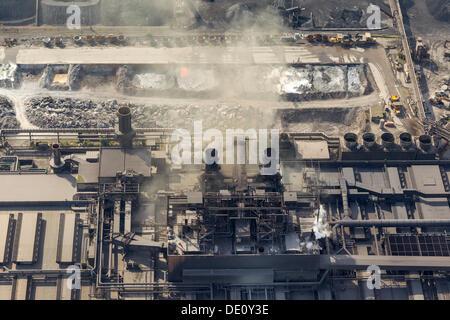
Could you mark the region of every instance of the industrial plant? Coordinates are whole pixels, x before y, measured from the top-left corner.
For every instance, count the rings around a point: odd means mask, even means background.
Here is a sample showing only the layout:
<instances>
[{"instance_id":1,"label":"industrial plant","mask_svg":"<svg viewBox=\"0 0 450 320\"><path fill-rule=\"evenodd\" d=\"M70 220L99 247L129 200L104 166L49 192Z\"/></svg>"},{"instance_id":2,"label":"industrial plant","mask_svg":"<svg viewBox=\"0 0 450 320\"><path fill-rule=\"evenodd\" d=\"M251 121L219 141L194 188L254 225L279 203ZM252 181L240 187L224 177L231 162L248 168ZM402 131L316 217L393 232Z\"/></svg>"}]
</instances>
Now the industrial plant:
<instances>
[{"instance_id":1,"label":"industrial plant","mask_svg":"<svg viewBox=\"0 0 450 320\"><path fill-rule=\"evenodd\" d=\"M120 0L0 0L0 300L450 300L450 54L449 1L355 0Z\"/></svg>"}]
</instances>

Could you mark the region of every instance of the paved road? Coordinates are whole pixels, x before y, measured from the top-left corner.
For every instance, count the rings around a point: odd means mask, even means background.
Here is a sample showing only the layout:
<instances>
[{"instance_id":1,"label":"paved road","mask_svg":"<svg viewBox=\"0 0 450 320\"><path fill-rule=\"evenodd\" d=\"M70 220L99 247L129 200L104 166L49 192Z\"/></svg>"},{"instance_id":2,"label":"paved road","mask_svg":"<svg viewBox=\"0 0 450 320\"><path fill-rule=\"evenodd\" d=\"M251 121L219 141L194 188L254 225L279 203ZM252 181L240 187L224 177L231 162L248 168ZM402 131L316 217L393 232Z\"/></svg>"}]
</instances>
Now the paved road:
<instances>
[{"instance_id":1,"label":"paved road","mask_svg":"<svg viewBox=\"0 0 450 320\"><path fill-rule=\"evenodd\" d=\"M404 26L402 11L399 0L389 0L392 12L399 29L402 38L402 42L407 62L411 75L411 79L413 86L415 98L417 105L418 111L418 115L421 120L425 119L427 116L424 105L422 93L419 86L417 78L415 76L415 72L414 63L412 59L411 51L409 45L408 40ZM433 117L432 113L430 116Z\"/></svg>"},{"instance_id":2,"label":"paved road","mask_svg":"<svg viewBox=\"0 0 450 320\"><path fill-rule=\"evenodd\" d=\"M129 47L113 48L109 47L101 48L75 48L59 49L37 48L29 49L21 48L16 51L16 64L22 64L191 64L280 64L300 62L305 63L364 63L364 55L358 50L344 50L338 47L323 47L319 48L308 45L301 46L245 47L196 47L174 48L155 48ZM13 49L7 49L7 53Z\"/></svg>"}]
</instances>

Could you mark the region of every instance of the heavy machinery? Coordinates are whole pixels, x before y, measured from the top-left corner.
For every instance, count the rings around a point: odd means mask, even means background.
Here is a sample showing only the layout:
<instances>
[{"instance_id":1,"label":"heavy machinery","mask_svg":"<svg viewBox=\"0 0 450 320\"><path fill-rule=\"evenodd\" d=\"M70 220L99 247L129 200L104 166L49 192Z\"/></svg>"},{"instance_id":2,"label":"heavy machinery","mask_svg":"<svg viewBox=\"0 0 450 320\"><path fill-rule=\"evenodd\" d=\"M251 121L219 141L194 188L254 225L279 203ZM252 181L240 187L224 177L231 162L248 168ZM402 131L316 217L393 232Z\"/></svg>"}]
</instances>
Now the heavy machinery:
<instances>
[{"instance_id":1,"label":"heavy machinery","mask_svg":"<svg viewBox=\"0 0 450 320\"><path fill-rule=\"evenodd\" d=\"M349 46L351 45L353 41L352 36L351 34L346 34L348 35L343 35L342 38L341 43L345 46Z\"/></svg>"},{"instance_id":2,"label":"heavy machinery","mask_svg":"<svg viewBox=\"0 0 450 320\"><path fill-rule=\"evenodd\" d=\"M416 39L415 56L416 61L420 63L428 58L428 49L423 42L422 38L420 37L419 37Z\"/></svg>"},{"instance_id":3,"label":"heavy machinery","mask_svg":"<svg viewBox=\"0 0 450 320\"><path fill-rule=\"evenodd\" d=\"M367 32L362 35L357 33L355 36L355 40L354 40L357 46L368 46L376 44L377 40L376 38L372 37L371 33Z\"/></svg>"},{"instance_id":4,"label":"heavy machinery","mask_svg":"<svg viewBox=\"0 0 450 320\"><path fill-rule=\"evenodd\" d=\"M397 116L402 114L403 106L400 102L400 97L397 95L391 95L390 99L390 106L391 108Z\"/></svg>"},{"instance_id":5,"label":"heavy machinery","mask_svg":"<svg viewBox=\"0 0 450 320\"><path fill-rule=\"evenodd\" d=\"M397 95L391 95L390 100L392 102L396 102L400 101L400 97Z\"/></svg>"},{"instance_id":6,"label":"heavy machinery","mask_svg":"<svg viewBox=\"0 0 450 320\"><path fill-rule=\"evenodd\" d=\"M327 43L329 40L328 35L316 34L312 34L314 35L308 35L307 37L307 41L311 43Z\"/></svg>"},{"instance_id":7,"label":"heavy machinery","mask_svg":"<svg viewBox=\"0 0 450 320\"><path fill-rule=\"evenodd\" d=\"M449 107L450 103L450 98L443 93L437 93L436 96L429 99L430 103L437 106L443 106L447 108Z\"/></svg>"}]
</instances>

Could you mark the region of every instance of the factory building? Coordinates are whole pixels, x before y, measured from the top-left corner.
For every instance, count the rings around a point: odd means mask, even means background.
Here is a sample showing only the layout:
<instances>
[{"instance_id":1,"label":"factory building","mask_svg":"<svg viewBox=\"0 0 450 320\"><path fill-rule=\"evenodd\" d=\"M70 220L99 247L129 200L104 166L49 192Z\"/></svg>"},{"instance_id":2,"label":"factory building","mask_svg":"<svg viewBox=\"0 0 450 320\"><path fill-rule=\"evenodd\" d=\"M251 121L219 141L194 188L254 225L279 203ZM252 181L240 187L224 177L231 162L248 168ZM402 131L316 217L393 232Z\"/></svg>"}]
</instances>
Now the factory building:
<instances>
[{"instance_id":1,"label":"factory building","mask_svg":"<svg viewBox=\"0 0 450 320\"><path fill-rule=\"evenodd\" d=\"M230 164L176 165L170 159L169 129L133 127L131 108L121 107L117 112L116 128L107 129L2 129L2 144L25 132L33 140L51 135L57 140L47 146L2 158L0 205L0 231L1 294L3 299L126 299L130 298L217 299L447 299L449 294L450 230L450 162L439 159L432 136L399 135L347 134L343 137L329 137L322 133L283 132L280 136L280 158L275 175L261 175L261 168L272 164ZM75 148L66 146L60 135L103 141L104 146ZM383 287L373 290L366 289L367 268L372 265L380 266ZM78 265L81 271L81 288L67 288L67 266ZM244 139L245 150L249 151L249 139ZM215 156L216 149L204 151Z\"/></svg>"}]
</instances>

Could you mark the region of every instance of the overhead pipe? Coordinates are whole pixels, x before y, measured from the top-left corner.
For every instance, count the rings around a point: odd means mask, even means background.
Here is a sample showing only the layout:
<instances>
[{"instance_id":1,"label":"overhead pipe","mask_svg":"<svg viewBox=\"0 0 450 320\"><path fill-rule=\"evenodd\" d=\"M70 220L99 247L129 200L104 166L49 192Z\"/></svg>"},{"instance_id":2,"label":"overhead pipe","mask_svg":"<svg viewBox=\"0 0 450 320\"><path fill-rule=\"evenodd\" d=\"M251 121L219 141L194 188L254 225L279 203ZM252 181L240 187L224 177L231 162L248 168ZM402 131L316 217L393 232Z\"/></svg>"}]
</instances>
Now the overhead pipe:
<instances>
[{"instance_id":1,"label":"overhead pipe","mask_svg":"<svg viewBox=\"0 0 450 320\"><path fill-rule=\"evenodd\" d=\"M329 224L331 225L349 227L411 227L417 227L432 226L436 227L445 226L450 226L450 219L384 219L382 220L346 220L330 221Z\"/></svg>"}]
</instances>

